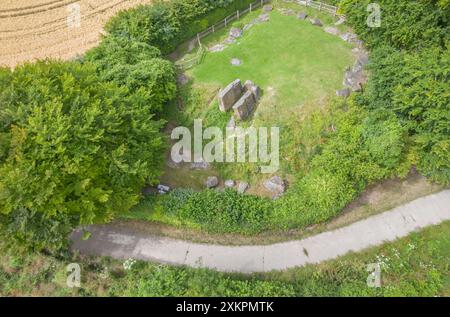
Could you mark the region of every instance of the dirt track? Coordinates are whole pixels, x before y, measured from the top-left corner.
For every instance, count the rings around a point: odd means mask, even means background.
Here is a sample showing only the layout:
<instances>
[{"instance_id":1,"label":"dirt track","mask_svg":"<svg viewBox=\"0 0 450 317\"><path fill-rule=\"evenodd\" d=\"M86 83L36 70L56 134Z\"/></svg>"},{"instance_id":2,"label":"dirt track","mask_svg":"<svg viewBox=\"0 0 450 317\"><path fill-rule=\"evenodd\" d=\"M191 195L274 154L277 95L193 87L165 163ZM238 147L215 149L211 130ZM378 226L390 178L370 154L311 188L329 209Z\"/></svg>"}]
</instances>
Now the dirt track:
<instances>
[{"instance_id":1,"label":"dirt track","mask_svg":"<svg viewBox=\"0 0 450 317\"><path fill-rule=\"evenodd\" d=\"M121 10L135 6L139 4L152 2L149 0L24 0L20 1L14 0L0 0L0 65L13 67L24 62L47 58L54 58L69 59L83 53L97 44L101 36L103 26L109 18ZM81 16L80 26L70 27L67 20L71 4L79 4Z\"/></svg>"}]
</instances>

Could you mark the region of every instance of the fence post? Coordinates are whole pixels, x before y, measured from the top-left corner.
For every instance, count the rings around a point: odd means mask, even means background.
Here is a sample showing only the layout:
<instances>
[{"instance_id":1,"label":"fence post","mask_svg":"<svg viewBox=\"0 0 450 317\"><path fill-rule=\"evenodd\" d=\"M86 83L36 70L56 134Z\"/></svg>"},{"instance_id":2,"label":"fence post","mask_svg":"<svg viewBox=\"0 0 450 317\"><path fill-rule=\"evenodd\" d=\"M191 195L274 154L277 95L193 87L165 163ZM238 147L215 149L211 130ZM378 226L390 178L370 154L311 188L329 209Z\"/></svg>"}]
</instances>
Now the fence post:
<instances>
[{"instance_id":1,"label":"fence post","mask_svg":"<svg viewBox=\"0 0 450 317\"><path fill-rule=\"evenodd\" d=\"M334 16L336 17L338 9L339 8L335 7Z\"/></svg>"},{"instance_id":2,"label":"fence post","mask_svg":"<svg viewBox=\"0 0 450 317\"><path fill-rule=\"evenodd\" d=\"M227 27L227 18L225 18L225 27Z\"/></svg>"},{"instance_id":3,"label":"fence post","mask_svg":"<svg viewBox=\"0 0 450 317\"><path fill-rule=\"evenodd\" d=\"M251 13L252 11L252 3L250 3L250 8L249 9Z\"/></svg>"},{"instance_id":4,"label":"fence post","mask_svg":"<svg viewBox=\"0 0 450 317\"><path fill-rule=\"evenodd\" d=\"M201 46L200 35L201 34L197 33L197 38L199 46Z\"/></svg>"},{"instance_id":5,"label":"fence post","mask_svg":"<svg viewBox=\"0 0 450 317\"><path fill-rule=\"evenodd\" d=\"M322 2L319 2L319 11L321 11L322 7Z\"/></svg>"},{"instance_id":6,"label":"fence post","mask_svg":"<svg viewBox=\"0 0 450 317\"><path fill-rule=\"evenodd\" d=\"M212 31L214 34L215 30L215 25L212 25Z\"/></svg>"},{"instance_id":7,"label":"fence post","mask_svg":"<svg viewBox=\"0 0 450 317\"><path fill-rule=\"evenodd\" d=\"M239 10L237 10L237 20L241 19L240 18Z\"/></svg>"}]
</instances>

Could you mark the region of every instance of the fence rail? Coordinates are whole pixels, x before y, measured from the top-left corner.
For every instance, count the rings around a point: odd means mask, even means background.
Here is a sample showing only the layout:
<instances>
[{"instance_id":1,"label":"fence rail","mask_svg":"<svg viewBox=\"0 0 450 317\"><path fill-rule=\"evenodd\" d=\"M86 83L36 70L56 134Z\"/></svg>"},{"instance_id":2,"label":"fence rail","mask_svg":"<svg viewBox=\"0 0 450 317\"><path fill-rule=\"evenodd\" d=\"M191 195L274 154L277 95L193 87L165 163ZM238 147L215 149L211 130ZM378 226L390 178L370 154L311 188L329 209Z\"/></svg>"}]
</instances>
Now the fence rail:
<instances>
[{"instance_id":1,"label":"fence rail","mask_svg":"<svg viewBox=\"0 0 450 317\"><path fill-rule=\"evenodd\" d=\"M294 0L288 2L295 2L301 5L322 11L324 11L332 14L336 16L338 15L338 8L338 7L328 4L319 1L307 0ZM343 16L341 15L339 15L339 16Z\"/></svg>"},{"instance_id":2,"label":"fence rail","mask_svg":"<svg viewBox=\"0 0 450 317\"><path fill-rule=\"evenodd\" d=\"M201 45L201 39L219 30L228 26L232 22L240 19L240 17L258 8L263 6L272 0L258 0L248 6L250 7L243 10L238 10L221 21L217 23L212 25L203 31L198 33L196 37L197 44L199 45L199 50L195 56L187 60L181 60L176 63L177 66L185 70L193 67L201 62L207 50ZM292 2L309 7L330 13L337 17L338 14L338 7L317 1L307 0L282 0L285 2ZM342 14L338 16L344 17Z\"/></svg>"},{"instance_id":3,"label":"fence rail","mask_svg":"<svg viewBox=\"0 0 450 317\"><path fill-rule=\"evenodd\" d=\"M248 6L250 7L243 10L238 10L232 14L228 16L221 21L209 27L203 31L197 34L196 39L199 46L199 50L195 56L187 60L181 60L176 63L177 66L185 70L191 68L200 63L204 56L206 52L205 48L201 45L201 39L219 30L228 26L232 22L239 19L244 15L258 8L263 6L272 0L258 0Z\"/></svg>"}]
</instances>

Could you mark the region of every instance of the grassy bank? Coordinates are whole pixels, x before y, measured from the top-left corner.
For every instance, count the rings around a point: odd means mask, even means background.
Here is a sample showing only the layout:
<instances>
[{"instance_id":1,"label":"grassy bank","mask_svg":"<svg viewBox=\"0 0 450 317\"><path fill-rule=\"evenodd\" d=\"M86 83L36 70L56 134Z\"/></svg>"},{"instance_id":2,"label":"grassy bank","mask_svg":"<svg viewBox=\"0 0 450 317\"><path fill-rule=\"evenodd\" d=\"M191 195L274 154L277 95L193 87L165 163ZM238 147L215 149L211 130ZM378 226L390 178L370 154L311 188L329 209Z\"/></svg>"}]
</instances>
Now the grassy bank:
<instances>
[{"instance_id":1,"label":"grassy bank","mask_svg":"<svg viewBox=\"0 0 450 317\"><path fill-rule=\"evenodd\" d=\"M0 264L0 296L7 296L208 296L450 296L450 280L448 259L450 255L450 221L438 226L429 228L397 241L356 254L350 254L336 260L286 271L265 274L243 275L218 273L210 270L175 267L138 262L129 270L123 269L123 262L104 258L90 258L70 257L58 259L40 254L23 254L1 247ZM66 286L66 266L74 261L81 264L81 288L71 289ZM369 263L381 263L382 288L369 288L366 283L368 275L366 268Z\"/></svg>"}]
</instances>

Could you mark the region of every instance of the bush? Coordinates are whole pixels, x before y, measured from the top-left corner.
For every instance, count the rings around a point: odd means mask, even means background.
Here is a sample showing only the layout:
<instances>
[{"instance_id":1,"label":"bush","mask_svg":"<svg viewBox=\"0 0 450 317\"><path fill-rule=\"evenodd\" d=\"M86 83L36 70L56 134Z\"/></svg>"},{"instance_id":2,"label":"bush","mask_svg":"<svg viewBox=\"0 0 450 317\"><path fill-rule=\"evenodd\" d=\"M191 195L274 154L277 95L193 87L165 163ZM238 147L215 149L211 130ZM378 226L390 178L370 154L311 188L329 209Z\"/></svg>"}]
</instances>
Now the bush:
<instances>
[{"instance_id":1,"label":"bush","mask_svg":"<svg viewBox=\"0 0 450 317\"><path fill-rule=\"evenodd\" d=\"M163 205L167 214L174 213L179 220L192 222L198 224L204 229L210 232L236 232L246 234L259 232L267 228L267 222L270 214L271 200L253 196L240 194L234 190L225 190L223 193L215 190L206 190L199 192L195 192L187 190L174 190L167 198Z\"/></svg>"},{"instance_id":2,"label":"bush","mask_svg":"<svg viewBox=\"0 0 450 317\"><path fill-rule=\"evenodd\" d=\"M0 96L0 128L2 149L0 165L0 211L2 215L2 223L18 239L38 248L58 246L54 239L65 240L66 235L60 233L75 225L106 221L127 210L137 202L141 188L146 182L155 183L158 179L163 158L164 141L160 131L163 122L152 120L151 106L142 102L135 103L136 96L128 97L126 88L120 88L114 84L101 81L92 65L81 65L77 63L45 61L18 67L7 76L2 76Z\"/></svg>"},{"instance_id":3,"label":"bush","mask_svg":"<svg viewBox=\"0 0 450 317\"><path fill-rule=\"evenodd\" d=\"M176 93L176 82L175 69L172 63L160 57L160 51L156 48L144 43L108 35L99 46L88 52L84 60L93 63L97 68L102 80L107 81L111 81L122 87L126 87L132 96L134 93L134 102L144 102L151 106L151 112L156 113L161 112L164 106L174 98Z\"/></svg>"},{"instance_id":4,"label":"bush","mask_svg":"<svg viewBox=\"0 0 450 317\"><path fill-rule=\"evenodd\" d=\"M222 0L218 1L190 0L174 0L169 2L160 2L150 5L142 5L132 9L121 12L107 23L106 30L111 34L120 37L146 43L152 46L159 48L163 54L169 54L179 45L183 42L193 37L197 33L201 31L224 18L231 13L249 6L255 0Z\"/></svg>"},{"instance_id":5,"label":"bush","mask_svg":"<svg viewBox=\"0 0 450 317\"><path fill-rule=\"evenodd\" d=\"M357 33L366 43L371 48L376 48L384 45L388 45L398 49L417 49L432 46L441 46L447 39L446 30L448 22L448 13L446 1L394 0L383 0L377 1L381 8L381 27L377 28L372 28L367 26L367 19L368 17L367 6L374 1L368 0L342 0L341 7L345 13L348 23L354 28Z\"/></svg>"}]
</instances>

